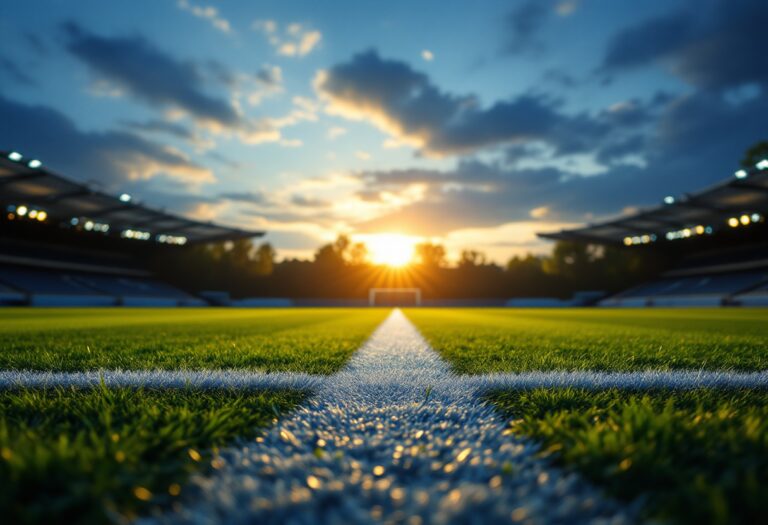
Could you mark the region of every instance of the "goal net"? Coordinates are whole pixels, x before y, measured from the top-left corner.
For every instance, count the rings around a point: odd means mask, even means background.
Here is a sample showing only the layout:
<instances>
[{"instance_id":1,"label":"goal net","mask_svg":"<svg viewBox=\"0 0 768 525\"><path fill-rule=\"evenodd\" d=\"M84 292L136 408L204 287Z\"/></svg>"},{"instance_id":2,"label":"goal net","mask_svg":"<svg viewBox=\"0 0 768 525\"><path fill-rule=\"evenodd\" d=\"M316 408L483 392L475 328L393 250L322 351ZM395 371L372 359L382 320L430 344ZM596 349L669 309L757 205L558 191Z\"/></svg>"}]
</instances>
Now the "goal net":
<instances>
[{"instance_id":1,"label":"goal net","mask_svg":"<svg viewBox=\"0 0 768 525\"><path fill-rule=\"evenodd\" d=\"M418 288L373 288L369 290L369 306L421 306L421 290Z\"/></svg>"}]
</instances>

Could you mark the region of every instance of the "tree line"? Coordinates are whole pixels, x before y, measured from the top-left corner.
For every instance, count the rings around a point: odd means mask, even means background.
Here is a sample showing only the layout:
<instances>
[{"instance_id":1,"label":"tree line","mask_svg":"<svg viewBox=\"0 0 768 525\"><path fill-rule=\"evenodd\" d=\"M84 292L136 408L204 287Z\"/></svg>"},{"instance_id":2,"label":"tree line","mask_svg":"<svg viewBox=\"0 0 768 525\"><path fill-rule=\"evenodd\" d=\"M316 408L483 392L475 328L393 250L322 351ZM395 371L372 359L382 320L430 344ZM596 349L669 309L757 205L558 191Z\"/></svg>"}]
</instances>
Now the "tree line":
<instances>
[{"instance_id":1,"label":"tree line","mask_svg":"<svg viewBox=\"0 0 768 525\"><path fill-rule=\"evenodd\" d=\"M510 298L515 297L570 297L574 292L584 290L618 291L652 278L664 267L665 263L652 251L632 250L562 241L556 242L550 255L514 256L504 265L493 263L480 251L464 250L455 264L448 263L445 247L436 243L426 242L416 246L414 261L406 267L397 269L370 263L365 244L352 242L347 236L341 235L333 242L322 246L316 251L312 260L289 259L278 261L275 249L268 243L257 245L247 239L232 242L168 250L154 260L154 268L161 277L182 288L192 291L216 290L229 292L232 297L336 298L365 299L371 287L419 287L426 299Z\"/></svg>"}]
</instances>

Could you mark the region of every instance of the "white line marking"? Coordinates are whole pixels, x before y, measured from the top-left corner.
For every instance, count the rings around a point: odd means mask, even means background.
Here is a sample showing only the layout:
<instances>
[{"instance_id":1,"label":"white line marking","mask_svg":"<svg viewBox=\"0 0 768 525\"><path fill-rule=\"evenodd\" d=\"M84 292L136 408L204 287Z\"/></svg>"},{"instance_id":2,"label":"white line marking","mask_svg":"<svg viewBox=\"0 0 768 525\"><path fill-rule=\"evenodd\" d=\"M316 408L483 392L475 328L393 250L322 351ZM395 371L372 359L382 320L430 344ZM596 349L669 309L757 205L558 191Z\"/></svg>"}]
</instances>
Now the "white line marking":
<instances>
[{"instance_id":1,"label":"white line marking","mask_svg":"<svg viewBox=\"0 0 768 525\"><path fill-rule=\"evenodd\" d=\"M37 388L61 386L89 387L99 385L102 381L108 387L186 388L229 388L250 389L273 388L291 388L303 390L317 390L332 376L282 372L267 373L238 370L186 371L142 371L102 370L82 372L52 372L0 370L0 389L18 387ZM457 390L470 391L474 390L485 391L501 389L511 390L541 388L575 388L602 389L606 388L637 389L671 388L676 389L715 388L768 388L768 371L747 372L693 370L651 371L628 372L564 371L554 371L451 376Z\"/></svg>"},{"instance_id":2,"label":"white line marking","mask_svg":"<svg viewBox=\"0 0 768 525\"><path fill-rule=\"evenodd\" d=\"M103 370L80 372L42 372L21 370L19 371L0 371L0 389L16 388L20 387L33 388L55 387L59 386L92 387L102 383L109 387L184 388L210 389L217 388L256 389L287 389L316 390L328 377L301 373L265 373L229 370L195 371L163 371L159 370L143 371Z\"/></svg>"}]
</instances>

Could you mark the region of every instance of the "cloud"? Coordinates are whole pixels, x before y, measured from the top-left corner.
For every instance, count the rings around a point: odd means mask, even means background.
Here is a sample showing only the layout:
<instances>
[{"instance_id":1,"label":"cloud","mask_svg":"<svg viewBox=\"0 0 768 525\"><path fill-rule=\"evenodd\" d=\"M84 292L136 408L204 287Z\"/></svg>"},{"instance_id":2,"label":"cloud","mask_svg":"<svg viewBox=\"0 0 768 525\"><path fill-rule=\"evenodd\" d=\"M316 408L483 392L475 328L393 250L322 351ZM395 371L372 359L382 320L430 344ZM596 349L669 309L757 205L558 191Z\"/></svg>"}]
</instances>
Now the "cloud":
<instances>
[{"instance_id":1,"label":"cloud","mask_svg":"<svg viewBox=\"0 0 768 525\"><path fill-rule=\"evenodd\" d=\"M383 59L373 50L356 55L350 60L318 73L314 82L317 93L326 104L325 111L351 120L367 120L397 140L393 144L409 144L418 148L422 154L436 156L470 153L487 148L503 145L539 142L546 143L558 153L571 153L585 151L611 137L620 123L617 117L621 112L592 115L586 114L568 115L562 112L558 101L541 95L527 94L482 107L475 95L456 95L442 91L424 74L399 61ZM636 116L646 108L637 108Z\"/></svg>"},{"instance_id":2,"label":"cloud","mask_svg":"<svg viewBox=\"0 0 768 525\"><path fill-rule=\"evenodd\" d=\"M264 34L270 44L276 51L279 55L293 57L302 57L308 55L318 46L322 39L322 35L320 31L305 27L304 25L297 23L291 23L281 29L278 23L273 20L256 20L252 25L253 29Z\"/></svg>"},{"instance_id":3,"label":"cloud","mask_svg":"<svg viewBox=\"0 0 768 525\"><path fill-rule=\"evenodd\" d=\"M213 181L214 177L211 171L193 162L180 151L152 142L132 133L119 131L87 132L78 129L70 119L53 109L44 106L28 105L5 98L0 95L0 112L3 116L0 126L0 142L23 152L41 158L47 165L59 170L66 176L83 180L95 181L107 187L116 186L129 180L148 179L163 175L172 177L190 184Z\"/></svg>"},{"instance_id":4,"label":"cloud","mask_svg":"<svg viewBox=\"0 0 768 525\"><path fill-rule=\"evenodd\" d=\"M93 34L73 23L68 23L66 27L68 38L67 49L100 77L112 83L122 90L152 105L169 107L185 111L198 119L226 127L239 125L240 118L228 102L206 94L203 90L203 79L195 64L180 62L162 52L149 42L140 37L114 38L103 37Z\"/></svg>"},{"instance_id":5,"label":"cloud","mask_svg":"<svg viewBox=\"0 0 768 525\"><path fill-rule=\"evenodd\" d=\"M127 94L152 106L162 108L174 119L186 116L191 117L197 125L215 134L228 133L234 134L245 144L280 141L280 132L269 119L254 120L245 118L236 105L225 99L211 95L205 91L206 79L201 68L195 63L180 61L161 51L148 41L140 37L121 37L109 38L93 34L73 23L67 23L65 27L67 35L67 48L70 53L87 65L97 77L99 82L107 82L121 94ZM226 70L223 65L209 61L208 68L220 81L237 87L238 77Z\"/></svg>"},{"instance_id":6,"label":"cloud","mask_svg":"<svg viewBox=\"0 0 768 525\"><path fill-rule=\"evenodd\" d=\"M0 82L2 82L3 78L12 81L16 84L29 87L38 85L37 83L31 76L26 73L22 67L17 64L14 60L4 56L0 56Z\"/></svg>"},{"instance_id":7,"label":"cloud","mask_svg":"<svg viewBox=\"0 0 768 525\"><path fill-rule=\"evenodd\" d=\"M206 20L216 29L226 34L230 34L232 31L229 21L222 17L219 13L217 8L212 6L205 6L195 5L187 0L178 0L177 5L181 10L186 11L192 14L196 17Z\"/></svg>"},{"instance_id":8,"label":"cloud","mask_svg":"<svg viewBox=\"0 0 768 525\"><path fill-rule=\"evenodd\" d=\"M709 90L724 90L752 83L768 88L768 69L759 65L764 63L764 53L768 45L768 34L764 31L768 23L768 10L763 0L703 0L688 2L677 11L645 20L624 29L615 35L608 46L603 61L603 70L610 72L654 64L663 64L673 73L692 85Z\"/></svg>"},{"instance_id":9,"label":"cloud","mask_svg":"<svg viewBox=\"0 0 768 525\"><path fill-rule=\"evenodd\" d=\"M334 140L339 137L347 133L347 129L338 126L334 126L327 129L326 135L329 140Z\"/></svg>"},{"instance_id":10,"label":"cloud","mask_svg":"<svg viewBox=\"0 0 768 525\"><path fill-rule=\"evenodd\" d=\"M524 51L541 50L542 44L537 38L540 30L551 13L551 6L548 0L528 0L507 14L506 25L508 32L504 50L509 53L519 53Z\"/></svg>"}]
</instances>

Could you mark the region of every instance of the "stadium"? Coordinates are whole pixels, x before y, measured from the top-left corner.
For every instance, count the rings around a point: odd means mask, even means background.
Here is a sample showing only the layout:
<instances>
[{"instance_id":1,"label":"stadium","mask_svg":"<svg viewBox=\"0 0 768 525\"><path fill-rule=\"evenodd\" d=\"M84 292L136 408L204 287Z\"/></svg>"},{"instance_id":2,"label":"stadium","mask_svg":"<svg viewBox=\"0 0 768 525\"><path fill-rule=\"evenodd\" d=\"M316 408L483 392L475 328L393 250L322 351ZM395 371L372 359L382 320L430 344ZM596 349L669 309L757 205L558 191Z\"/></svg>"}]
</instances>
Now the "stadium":
<instances>
[{"instance_id":1,"label":"stadium","mask_svg":"<svg viewBox=\"0 0 768 525\"><path fill-rule=\"evenodd\" d=\"M760 68L766 7L752 0L614 7L609 2L525 1L478 6L317 4L271 5L142 2L120 13L99 3L65 6L38 0L17 8L2 35L13 54L0 50L0 400L0 509L5 523L274 524L748 524L768 522L768 143L761 116L768 107L768 81Z\"/></svg>"}]
</instances>

